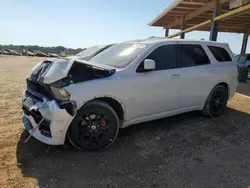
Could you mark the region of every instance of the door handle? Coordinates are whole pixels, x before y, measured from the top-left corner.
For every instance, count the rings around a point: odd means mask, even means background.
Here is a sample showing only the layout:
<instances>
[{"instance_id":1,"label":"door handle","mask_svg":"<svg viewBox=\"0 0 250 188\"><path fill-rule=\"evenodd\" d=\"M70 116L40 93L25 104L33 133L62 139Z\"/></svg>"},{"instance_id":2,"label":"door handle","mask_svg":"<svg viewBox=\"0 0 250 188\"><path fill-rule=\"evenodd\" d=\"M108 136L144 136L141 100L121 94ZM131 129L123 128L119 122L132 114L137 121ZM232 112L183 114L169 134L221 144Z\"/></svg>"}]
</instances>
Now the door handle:
<instances>
[{"instance_id":1,"label":"door handle","mask_svg":"<svg viewBox=\"0 0 250 188\"><path fill-rule=\"evenodd\" d=\"M212 73L216 72L216 70L212 69L208 71Z\"/></svg>"},{"instance_id":2,"label":"door handle","mask_svg":"<svg viewBox=\"0 0 250 188\"><path fill-rule=\"evenodd\" d=\"M171 78L176 78L180 77L180 74L175 74L171 75Z\"/></svg>"}]
</instances>

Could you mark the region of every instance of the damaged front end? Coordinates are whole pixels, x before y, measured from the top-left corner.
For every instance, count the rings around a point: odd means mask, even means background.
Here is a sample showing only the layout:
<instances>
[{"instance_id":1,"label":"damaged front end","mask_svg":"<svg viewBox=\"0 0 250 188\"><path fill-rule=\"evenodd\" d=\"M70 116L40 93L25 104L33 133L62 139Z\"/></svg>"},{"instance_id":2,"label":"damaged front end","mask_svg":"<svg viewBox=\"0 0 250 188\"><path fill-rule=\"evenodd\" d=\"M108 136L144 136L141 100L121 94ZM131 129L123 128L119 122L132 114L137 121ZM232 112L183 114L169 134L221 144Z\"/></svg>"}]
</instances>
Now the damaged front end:
<instances>
[{"instance_id":1,"label":"damaged front end","mask_svg":"<svg viewBox=\"0 0 250 188\"><path fill-rule=\"evenodd\" d=\"M77 106L76 102L70 99L70 94L63 87L80 82L111 76L114 72L114 70L101 67L92 64L88 64L84 61L56 59L57 60L50 60L42 62L33 68L31 76L27 78L27 88L24 93L22 102L23 118L23 122L25 127L32 136L41 141L47 144L54 145L60 145L64 144L67 131L77 112Z\"/></svg>"},{"instance_id":2,"label":"damaged front end","mask_svg":"<svg viewBox=\"0 0 250 188\"><path fill-rule=\"evenodd\" d=\"M44 96L37 92L33 91L28 87L24 94L22 103L23 117L23 122L25 127L32 136L41 141L47 144L54 145L60 145L64 144L66 132L68 127L73 119L77 111L75 102L71 101L59 102L54 99Z\"/></svg>"}]
</instances>

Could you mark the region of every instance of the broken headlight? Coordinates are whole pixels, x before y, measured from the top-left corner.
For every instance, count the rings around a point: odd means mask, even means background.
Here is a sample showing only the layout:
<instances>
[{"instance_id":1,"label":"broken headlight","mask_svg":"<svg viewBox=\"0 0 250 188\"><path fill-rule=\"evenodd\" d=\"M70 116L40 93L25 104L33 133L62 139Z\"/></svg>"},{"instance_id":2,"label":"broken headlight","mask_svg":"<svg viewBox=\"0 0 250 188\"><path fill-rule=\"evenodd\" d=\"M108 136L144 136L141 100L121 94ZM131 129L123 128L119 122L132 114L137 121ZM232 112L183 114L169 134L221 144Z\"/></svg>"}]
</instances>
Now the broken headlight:
<instances>
[{"instance_id":1,"label":"broken headlight","mask_svg":"<svg viewBox=\"0 0 250 188\"><path fill-rule=\"evenodd\" d=\"M59 88L51 86L50 87L53 94L56 99L62 101L66 101L70 99L71 94L66 90L62 88Z\"/></svg>"}]
</instances>

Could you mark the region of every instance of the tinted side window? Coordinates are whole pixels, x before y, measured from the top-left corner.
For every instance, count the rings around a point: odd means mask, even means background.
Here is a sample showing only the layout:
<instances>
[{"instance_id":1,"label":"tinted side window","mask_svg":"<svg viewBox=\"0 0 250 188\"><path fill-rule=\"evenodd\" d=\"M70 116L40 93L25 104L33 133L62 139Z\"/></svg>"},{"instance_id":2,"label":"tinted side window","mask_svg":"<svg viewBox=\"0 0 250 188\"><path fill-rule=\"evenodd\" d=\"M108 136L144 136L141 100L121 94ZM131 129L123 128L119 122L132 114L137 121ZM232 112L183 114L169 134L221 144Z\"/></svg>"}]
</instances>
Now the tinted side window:
<instances>
[{"instance_id":1,"label":"tinted side window","mask_svg":"<svg viewBox=\"0 0 250 188\"><path fill-rule=\"evenodd\" d=\"M231 57L230 56L226 50L224 48L212 46L208 46L209 49L214 56L217 61L221 62L228 61L232 61Z\"/></svg>"},{"instance_id":2,"label":"tinted side window","mask_svg":"<svg viewBox=\"0 0 250 188\"><path fill-rule=\"evenodd\" d=\"M248 55L246 60L250 60L250 55Z\"/></svg>"},{"instance_id":3,"label":"tinted side window","mask_svg":"<svg viewBox=\"0 0 250 188\"><path fill-rule=\"evenodd\" d=\"M172 69L177 67L176 54L176 46L174 45L163 45L165 46L161 46L154 50L146 59L150 59L155 61L156 63L156 70L159 70ZM141 63L140 67L143 66L143 63Z\"/></svg>"},{"instance_id":4,"label":"tinted side window","mask_svg":"<svg viewBox=\"0 0 250 188\"><path fill-rule=\"evenodd\" d=\"M208 57L203 48L199 45L185 45L180 44L179 46L178 44L178 62L179 67L188 67L202 65L211 63Z\"/></svg>"}]
</instances>

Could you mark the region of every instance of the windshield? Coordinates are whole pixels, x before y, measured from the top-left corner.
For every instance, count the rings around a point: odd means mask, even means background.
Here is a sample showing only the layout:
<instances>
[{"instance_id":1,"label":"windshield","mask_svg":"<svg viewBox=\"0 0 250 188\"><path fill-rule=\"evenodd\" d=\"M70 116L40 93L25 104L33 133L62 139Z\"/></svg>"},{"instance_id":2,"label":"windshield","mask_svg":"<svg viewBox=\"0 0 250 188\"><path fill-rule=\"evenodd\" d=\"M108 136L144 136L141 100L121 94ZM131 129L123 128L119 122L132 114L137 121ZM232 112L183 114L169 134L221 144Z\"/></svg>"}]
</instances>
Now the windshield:
<instances>
[{"instance_id":1,"label":"windshield","mask_svg":"<svg viewBox=\"0 0 250 188\"><path fill-rule=\"evenodd\" d=\"M84 57L89 56L95 53L100 50L100 49L104 47L105 46L93 46L91 47L90 47L77 54L77 56Z\"/></svg>"},{"instance_id":2,"label":"windshield","mask_svg":"<svg viewBox=\"0 0 250 188\"><path fill-rule=\"evenodd\" d=\"M117 68L121 68L126 66L136 58L144 49L148 45L144 44L128 42L123 43L117 44L116 44L112 46L106 50L92 58L89 62L93 62L108 65Z\"/></svg>"}]
</instances>

